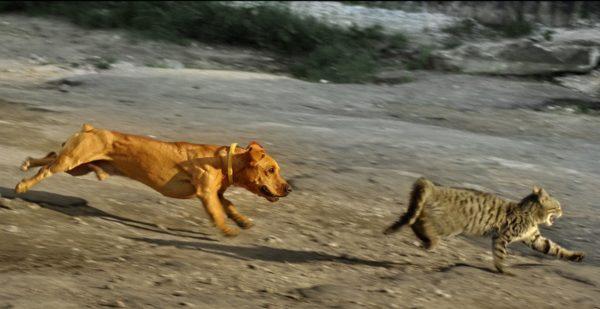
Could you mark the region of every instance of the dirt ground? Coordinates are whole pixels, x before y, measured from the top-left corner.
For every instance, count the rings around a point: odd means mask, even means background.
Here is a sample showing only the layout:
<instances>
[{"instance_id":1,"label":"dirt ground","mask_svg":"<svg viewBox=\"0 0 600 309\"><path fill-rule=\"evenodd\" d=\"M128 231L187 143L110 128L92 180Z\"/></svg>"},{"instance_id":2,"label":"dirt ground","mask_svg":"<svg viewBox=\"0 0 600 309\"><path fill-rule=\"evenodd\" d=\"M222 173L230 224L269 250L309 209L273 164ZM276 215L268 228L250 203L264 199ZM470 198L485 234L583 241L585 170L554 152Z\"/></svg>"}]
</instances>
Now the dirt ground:
<instances>
[{"instance_id":1,"label":"dirt ground","mask_svg":"<svg viewBox=\"0 0 600 309\"><path fill-rule=\"evenodd\" d=\"M597 205L600 182L600 117L546 109L542 106L568 100L593 100L583 95L549 83L465 75L414 72L414 81L399 85L343 85L307 83L280 75L235 71L223 57L239 60L241 69L258 71L268 55L216 46L177 46L155 42L107 41L108 32L83 30L55 21L0 15L0 259L0 308L84 308L107 307L148 308L313 307L366 308L600 308L600 219ZM261 142L282 167L282 172L296 190L275 205L238 188L226 193L256 225L235 238L225 238L214 228L197 200L171 200L132 180L116 177L100 182L90 175L77 178L65 174L51 177L16 199L12 189L25 174L17 169L24 158L56 150L82 123L164 139L216 144ZM404 211L410 184L421 174L443 184L480 188L516 199L528 194L535 183L542 186L562 202L565 215L543 233L565 247L588 253L581 265L538 255L519 243L511 246L510 262L515 278L493 273L489 239L451 238L433 252L426 252L409 230L386 238L380 232ZM97 70L86 64L88 56L115 57L117 61L110 70ZM193 68L179 69L148 67L143 64L167 57ZM206 68L187 64L211 62Z\"/></svg>"}]
</instances>

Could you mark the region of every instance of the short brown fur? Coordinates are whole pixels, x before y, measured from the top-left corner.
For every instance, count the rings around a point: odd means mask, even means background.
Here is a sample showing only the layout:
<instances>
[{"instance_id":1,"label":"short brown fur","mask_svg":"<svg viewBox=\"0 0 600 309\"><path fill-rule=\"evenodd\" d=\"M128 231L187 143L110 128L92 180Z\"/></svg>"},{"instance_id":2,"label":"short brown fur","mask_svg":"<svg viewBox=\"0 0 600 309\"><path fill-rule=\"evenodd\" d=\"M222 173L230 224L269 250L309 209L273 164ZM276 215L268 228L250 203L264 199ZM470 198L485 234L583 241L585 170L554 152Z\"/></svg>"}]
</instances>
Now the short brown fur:
<instances>
[{"instance_id":1,"label":"short brown fur","mask_svg":"<svg viewBox=\"0 0 600 309\"><path fill-rule=\"evenodd\" d=\"M461 188L452 188L439 186L424 178L420 178L414 183L407 212L403 215L393 224L383 232L387 235L397 231L404 226L410 226L416 235L424 244L426 248L431 249L435 247L441 237L460 234L477 235L493 234L493 245L494 265L499 272L504 272L504 260L507 254L506 248L511 242L520 241L537 251L571 261L581 261L584 257L585 253L570 251L541 236L538 226L541 222L551 226L554 219L563 215L559 202L547 194L545 190L535 187L532 193L519 202L508 201L492 194Z\"/></svg>"},{"instance_id":2,"label":"short brown fur","mask_svg":"<svg viewBox=\"0 0 600 309\"><path fill-rule=\"evenodd\" d=\"M32 167L41 166L37 174L18 183L15 189L16 193L23 193L42 180L56 173L66 172L77 177L93 171L99 180L105 179L110 175L120 175L139 181L151 187L165 196L184 199L199 198L216 226L227 236L234 236L240 233L238 229L229 227L225 222L226 217L232 218L242 228L252 227L252 222L237 211L232 202L224 197L225 190L231 185L240 186L272 202L281 197L287 196L291 189L290 185L280 176L280 169L276 161L267 154L262 146L253 141L245 148L237 148L232 158L233 176L233 183L229 183L226 170L226 163L229 146L223 146L194 144L183 142L165 142L146 137L93 128L90 124L84 124L81 131L71 136L64 144L59 153L51 152L41 159L27 158L20 168L25 171Z\"/></svg>"}]
</instances>

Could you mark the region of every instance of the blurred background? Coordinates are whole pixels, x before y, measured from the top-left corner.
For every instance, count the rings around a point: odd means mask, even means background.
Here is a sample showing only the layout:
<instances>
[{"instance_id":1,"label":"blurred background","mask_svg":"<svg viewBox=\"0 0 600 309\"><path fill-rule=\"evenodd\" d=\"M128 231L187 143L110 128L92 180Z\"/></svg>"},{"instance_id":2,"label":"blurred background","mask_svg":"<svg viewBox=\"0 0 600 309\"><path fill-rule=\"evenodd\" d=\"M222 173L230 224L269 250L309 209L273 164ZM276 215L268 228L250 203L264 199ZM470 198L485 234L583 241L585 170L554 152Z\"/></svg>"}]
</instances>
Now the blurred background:
<instances>
[{"instance_id":1,"label":"blurred background","mask_svg":"<svg viewBox=\"0 0 600 309\"><path fill-rule=\"evenodd\" d=\"M0 308L62 308L103 307L156 308L194 307L203 308L253 307L433 308L596 307L600 298L600 249L598 205L600 134L600 3L593 1L234 1L230 2L126 1L6 1L0 2L0 281ZM34 174L17 169L26 156L43 157L84 124L162 139L224 145L258 140L279 163L284 177L296 188L290 196L273 205L236 187L227 193L240 211L254 220L256 226L232 239L223 238L208 220L199 201L169 199L133 181L115 176L99 183L91 174L80 178L56 174L22 196L14 196L13 187L21 178ZM520 244L513 244L510 259L516 277L493 274L489 240L460 237L445 240L435 252L425 252L410 230L385 238L380 232L405 210L411 183L420 175L446 185L469 187L520 200L538 184L562 202L564 214L554 226L541 232L567 248L588 252L582 265L541 256Z\"/></svg>"}]
</instances>

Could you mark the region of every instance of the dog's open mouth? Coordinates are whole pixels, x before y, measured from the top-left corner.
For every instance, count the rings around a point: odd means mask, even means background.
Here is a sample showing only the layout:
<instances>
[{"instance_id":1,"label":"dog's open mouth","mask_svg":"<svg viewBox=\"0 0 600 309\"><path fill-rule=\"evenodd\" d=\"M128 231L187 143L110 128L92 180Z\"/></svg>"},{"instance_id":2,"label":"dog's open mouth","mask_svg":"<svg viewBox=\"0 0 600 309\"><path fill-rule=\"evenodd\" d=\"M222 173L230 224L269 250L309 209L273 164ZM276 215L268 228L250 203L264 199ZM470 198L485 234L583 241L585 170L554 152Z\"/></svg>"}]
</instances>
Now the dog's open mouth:
<instances>
[{"instance_id":1,"label":"dog's open mouth","mask_svg":"<svg viewBox=\"0 0 600 309\"><path fill-rule=\"evenodd\" d=\"M261 186L260 189L261 194L269 201L272 202L278 201L279 197L275 195L265 186Z\"/></svg>"}]
</instances>

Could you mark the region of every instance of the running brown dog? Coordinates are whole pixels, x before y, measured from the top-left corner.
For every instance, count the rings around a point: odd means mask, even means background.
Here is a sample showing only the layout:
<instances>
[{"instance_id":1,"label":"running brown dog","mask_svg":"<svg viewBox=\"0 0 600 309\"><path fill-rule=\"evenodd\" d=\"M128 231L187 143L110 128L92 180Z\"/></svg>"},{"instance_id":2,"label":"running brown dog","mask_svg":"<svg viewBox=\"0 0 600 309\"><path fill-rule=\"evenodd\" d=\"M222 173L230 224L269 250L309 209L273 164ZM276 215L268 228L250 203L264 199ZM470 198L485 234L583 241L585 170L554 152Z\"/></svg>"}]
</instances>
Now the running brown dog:
<instances>
[{"instance_id":1,"label":"running brown dog","mask_svg":"<svg viewBox=\"0 0 600 309\"><path fill-rule=\"evenodd\" d=\"M223 194L228 187L233 185L242 187L272 202L291 193L291 186L280 176L280 169L276 161L267 154L262 146L253 141L245 148L236 148L235 144L228 146L205 145L182 142L165 142L146 137L95 128L88 124L84 124L80 132L74 134L66 141L58 154L53 152L40 159L27 158L20 168L25 171L31 167L42 166L35 176L20 181L15 188L16 193L23 193L42 180L56 173L65 172L77 177L93 171L100 181L111 175L120 175L139 181L151 187L165 196L184 199L199 198L216 226L227 236L236 236L240 230L228 226L225 221L227 216L243 228L252 227L252 222L237 211L232 202L225 198Z\"/></svg>"}]
</instances>

